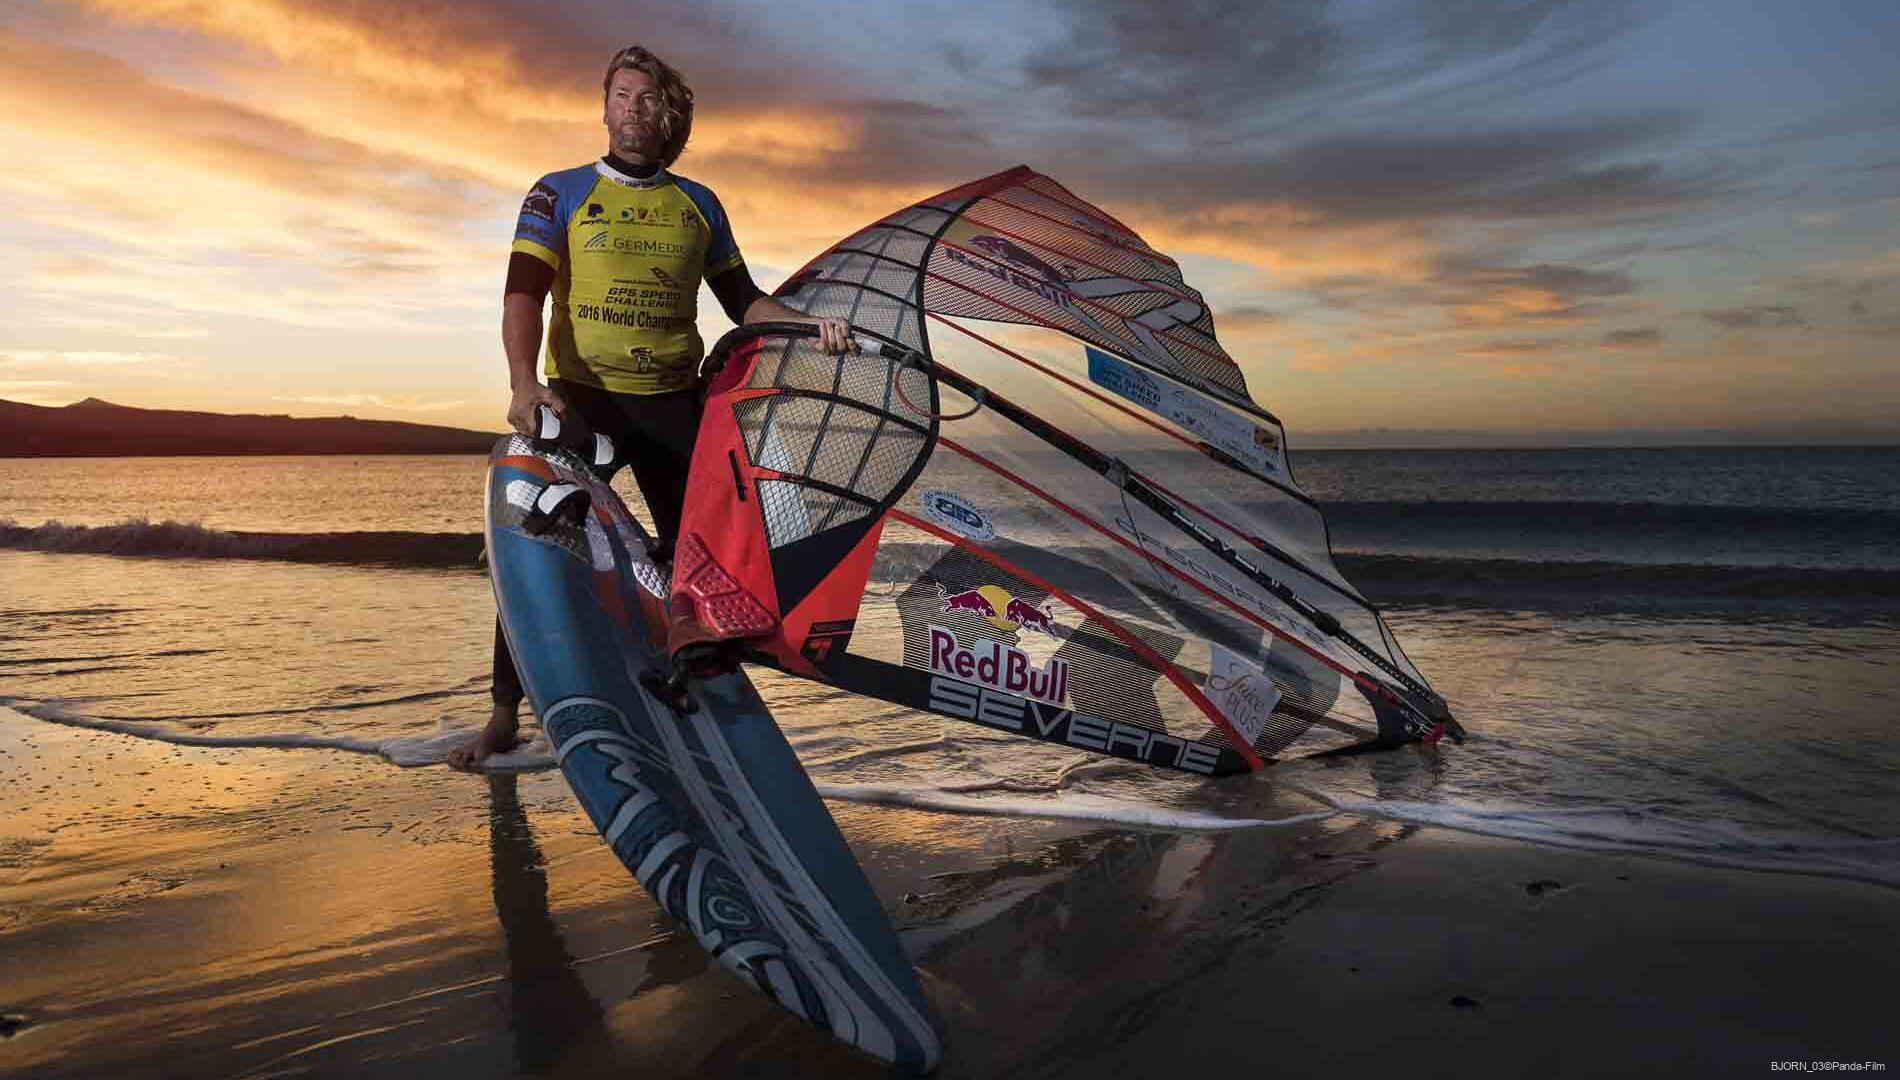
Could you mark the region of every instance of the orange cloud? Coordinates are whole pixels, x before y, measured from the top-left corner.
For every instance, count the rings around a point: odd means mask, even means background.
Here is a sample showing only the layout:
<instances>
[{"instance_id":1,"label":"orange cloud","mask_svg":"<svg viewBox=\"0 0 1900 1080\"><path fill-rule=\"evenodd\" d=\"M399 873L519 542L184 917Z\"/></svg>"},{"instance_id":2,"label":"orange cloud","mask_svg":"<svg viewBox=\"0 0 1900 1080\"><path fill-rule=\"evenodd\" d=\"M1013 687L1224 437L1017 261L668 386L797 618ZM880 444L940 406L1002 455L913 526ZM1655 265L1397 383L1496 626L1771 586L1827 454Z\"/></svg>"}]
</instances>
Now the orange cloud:
<instances>
[{"instance_id":1,"label":"orange cloud","mask_svg":"<svg viewBox=\"0 0 1900 1080\"><path fill-rule=\"evenodd\" d=\"M135 28L165 28L169 48L184 34L192 66L149 66L0 30L0 109L16 121L0 131L1 183L13 221L54 242L0 249L48 328L224 338L253 320L364 335L354 372L324 356L294 381L250 385L248 393L315 405L450 412L462 404L411 393L394 377L356 394L403 349L430 356L425 388L485 372L499 394L499 355L457 360L478 333L492 350L495 299L516 204L536 176L591 159L603 146L595 68L557 56L608 51L589 37L522 36L501 7L478 2L404 7L346 0L70 0L72 10ZM1208 194L1097 200L1172 256L1209 258L1204 288L1225 342L1261 398L1295 425L1417 422L1416 411L1480 401L1503 417L1528 416L1522 389L1495 390L1494 382L1580 383L1577 359L1658 339L1577 331L1575 345L1537 338L1560 319L1580 322L1606 312L1636 323L1633 283L1619 274L1556 266L1482 265L1473 248L1544 250L1492 223L1482 235L1432 211L1387 217L1323 195L1334 174L1314 165L1273 189L1281 197L1204 202ZM990 149L979 136L938 156L894 153L891 148L938 144L964 120L949 109L771 96L760 76L687 63L706 78L695 137L680 169L718 189L763 286L869 221L975 175ZM1678 358L1658 356L1654 366L1631 361L1627 385L1691 396L1713 368L1653 372ZM1810 271L1892 280L1900 255L1889 253L1810 266ZM261 355L309 335L260 334ZM676 36L682 48L715 40L702 25ZM1080 348L1066 341L1046 347L1073 362ZM21 393L73 385L27 379ZM136 179L110 169L117 161L137 162ZM1724 358L1746 371L1775 361ZM76 351L105 355L118 340Z\"/></svg>"},{"instance_id":2,"label":"orange cloud","mask_svg":"<svg viewBox=\"0 0 1900 1080\"><path fill-rule=\"evenodd\" d=\"M1253 203L1229 203L1180 214L1164 203L1104 207L1134 226L1154 247L1172 254L1195 253L1230 259L1264 270L1277 287L1295 287L1340 279L1367 277L1385 282L1416 283L1428 280L1435 271L1442 248L1426 227L1413 223L1338 223L1313 210L1284 200Z\"/></svg>"},{"instance_id":3,"label":"orange cloud","mask_svg":"<svg viewBox=\"0 0 1900 1080\"><path fill-rule=\"evenodd\" d=\"M137 368L136 374L161 374L162 369L182 362L182 358L170 354L97 350L0 350L0 371L17 370L53 370L65 368Z\"/></svg>"},{"instance_id":4,"label":"orange cloud","mask_svg":"<svg viewBox=\"0 0 1900 1080\"><path fill-rule=\"evenodd\" d=\"M1480 326L1494 326L1520 321L1528 317L1547 317L1564 315L1574 307L1573 302L1549 289L1505 285L1499 287L1489 295L1476 300L1456 305L1453 310L1460 321Z\"/></svg>"},{"instance_id":5,"label":"orange cloud","mask_svg":"<svg viewBox=\"0 0 1900 1080\"><path fill-rule=\"evenodd\" d=\"M352 394L348 395L310 395L290 397L278 396L270 399L278 402L358 408L367 406L403 412L437 412L464 408L468 403L463 400L427 400L416 395L404 394L385 395L379 394Z\"/></svg>"},{"instance_id":6,"label":"orange cloud","mask_svg":"<svg viewBox=\"0 0 1900 1080\"><path fill-rule=\"evenodd\" d=\"M1459 350L1462 355L1474 357L1483 357L1512 356L1549 351L1559 343L1546 339L1517 339L1515 340L1496 340L1467 345Z\"/></svg>"},{"instance_id":7,"label":"orange cloud","mask_svg":"<svg viewBox=\"0 0 1900 1080\"><path fill-rule=\"evenodd\" d=\"M571 116L576 97L571 90L550 89L545 80L530 78L506 40L505 28L484 20L480 8L404 6L344 7L338 10L290 0L70 0L76 6L121 20L185 30L258 48L283 64L339 75L351 82L409 95L473 104L484 115L512 120L545 120Z\"/></svg>"}]
</instances>

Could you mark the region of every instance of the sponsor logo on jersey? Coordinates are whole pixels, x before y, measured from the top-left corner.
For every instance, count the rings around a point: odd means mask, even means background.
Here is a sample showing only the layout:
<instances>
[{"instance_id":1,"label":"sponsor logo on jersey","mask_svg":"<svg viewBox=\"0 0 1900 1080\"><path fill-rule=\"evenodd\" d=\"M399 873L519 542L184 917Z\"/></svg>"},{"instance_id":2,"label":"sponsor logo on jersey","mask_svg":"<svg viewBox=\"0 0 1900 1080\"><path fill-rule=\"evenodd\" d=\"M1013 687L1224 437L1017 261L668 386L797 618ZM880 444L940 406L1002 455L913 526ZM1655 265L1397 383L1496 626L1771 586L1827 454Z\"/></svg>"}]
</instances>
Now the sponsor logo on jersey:
<instances>
[{"instance_id":1,"label":"sponsor logo on jersey","mask_svg":"<svg viewBox=\"0 0 1900 1080\"><path fill-rule=\"evenodd\" d=\"M689 253L688 246L681 243L602 233L587 242L587 249L606 251L609 247L614 253L655 256L687 257Z\"/></svg>"},{"instance_id":2,"label":"sponsor logo on jersey","mask_svg":"<svg viewBox=\"0 0 1900 1080\"><path fill-rule=\"evenodd\" d=\"M618 220L623 223L629 223L644 226L673 227L682 223L673 211L662 208L629 206L621 208L618 212Z\"/></svg>"},{"instance_id":3,"label":"sponsor logo on jersey","mask_svg":"<svg viewBox=\"0 0 1900 1080\"><path fill-rule=\"evenodd\" d=\"M522 207L522 216L539 218L550 222L554 221L557 198L557 192L550 186L544 183L537 182L525 198Z\"/></svg>"},{"instance_id":4,"label":"sponsor logo on jersey","mask_svg":"<svg viewBox=\"0 0 1900 1080\"><path fill-rule=\"evenodd\" d=\"M1059 638L1067 638L1068 631L1056 623L1046 610L995 585L986 585L950 593L940 581L937 585L943 613L961 612L979 616L998 629L1004 631L1031 630Z\"/></svg>"},{"instance_id":5,"label":"sponsor logo on jersey","mask_svg":"<svg viewBox=\"0 0 1900 1080\"><path fill-rule=\"evenodd\" d=\"M1010 694L1056 705L1066 703L1069 677L1068 662L1053 656L1040 668L1025 651L1000 641L985 639L974 648L960 646L951 630L931 625L929 629L930 668L933 672Z\"/></svg>"},{"instance_id":6,"label":"sponsor logo on jersey","mask_svg":"<svg viewBox=\"0 0 1900 1080\"><path fill-rule=\"evenodd\" d=\"M678 291L636 284L615 285L606 291L601 300L603 304L653 308L674 312L680 305L681 297Z\"/></svg>"},{"instance_id":7,"label":"sponsor logo on jersey","mask_svg":"<svg viewBox=\"0 0 1900 1080\"><path fill-rule=\"evenodd\" d=\"M664 270L658 267L651 267L651 273L654 278L662 284L671 287L677 288L680 283Z\"/></svg>"},{"instance_id":8,"label":"sponsor logo on jersey","mask_svg":"<svg viewBox=\"0 0 1900 1080\"><path fill-rule=\"evenodd\" d=\"M990 518L967 500L954 493L940 490L925 490L920 495L920 501L928 517L954 532L974 540L991 540L996 535Z\"/></svg>"}]
</instances>

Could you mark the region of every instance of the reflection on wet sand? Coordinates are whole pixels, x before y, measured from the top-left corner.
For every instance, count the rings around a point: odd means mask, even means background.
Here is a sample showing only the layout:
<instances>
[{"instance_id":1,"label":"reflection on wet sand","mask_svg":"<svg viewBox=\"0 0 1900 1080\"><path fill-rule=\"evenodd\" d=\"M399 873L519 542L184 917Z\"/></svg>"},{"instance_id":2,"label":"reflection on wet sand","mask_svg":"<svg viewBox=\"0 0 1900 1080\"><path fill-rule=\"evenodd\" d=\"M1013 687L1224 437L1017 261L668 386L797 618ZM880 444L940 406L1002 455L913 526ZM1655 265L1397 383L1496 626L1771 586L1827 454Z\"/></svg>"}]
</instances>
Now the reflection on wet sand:
<instances>
[{"instance_id":1,"label":"reflection on wet sand","mask_svg":"<svg viewBox=\"0 0 1900 1080\"><path fill-rule=\"evenodd\" d=\"M518 777L511 773L488 776L490 800L489 825L494 904L505 936L508 967L502 998L515 1039L515 1053L521 1069L535 1073L554 1063L580 1035L599 1029L603 1012L581 979L549 909L547 877L543 858L517 794Z\"/></svg>"},{"instance_id":2,"label":"reflection on wet sand","mask_svg":"<svg viewBox=\"0 0 1900 1080\"><path fill-rule=\"evenodd\" d=\"M1099 830L1035 846L985 869L940 877L940 888L912 905L913 941L926 943L920 962L952 1028L945 1078L1032 1074L1055 1068L1074 1047L1105 1045L1138 1028L1169 993L1228 965L1241 947L1272 941L1290 921L1323 899L1333 885L1374 867L1378 851L1416 832L1416 827L1341 816L1288 829L1199 834ZM1417 753L1391 754L1377 769L1382 789L1414 798L1437 782L1433 763ZM1184 1059L1212 1032L1204 1028L1179 1032ZM1243 801L1271 797L1266 779L1256 777L1251 788L1234 790ZM1263 986L1274 978L1272 970L1259 971Z\"/></svg>"}]
</instances>

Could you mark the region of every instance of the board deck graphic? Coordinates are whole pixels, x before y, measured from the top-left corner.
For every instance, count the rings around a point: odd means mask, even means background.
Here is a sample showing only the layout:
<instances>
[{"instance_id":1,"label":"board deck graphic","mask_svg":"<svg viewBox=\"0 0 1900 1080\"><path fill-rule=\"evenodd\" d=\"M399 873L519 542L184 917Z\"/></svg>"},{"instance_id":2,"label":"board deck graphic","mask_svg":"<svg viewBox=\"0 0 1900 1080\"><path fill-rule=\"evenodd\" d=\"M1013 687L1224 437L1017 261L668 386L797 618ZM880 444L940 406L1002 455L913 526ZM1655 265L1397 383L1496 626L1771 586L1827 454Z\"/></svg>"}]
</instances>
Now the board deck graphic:
<instances>
[{"instance_id":1,"label":"board deck graphic","mask_svg":"<svg viewBox=\"0 0 1900 1080\"><path fill-rule=\"evenodd\" d=\"M689 926L708 953L777 1003L838 1038L910 1073L928 1073L941 1059L940 1039L921 985L874 892L792 750L742 670L688 684L689 707L679 710L647 689L641 676L670 670L661 644L666 575L647 558L647 537L614 492L566 449L510 435L491 454L487 495L488 561L504 628L528 694L577 799L618 858L668 913ZM585 488L591 504L579 523L560 519L536 534L523 527L544 487L561 481Z\"/></svg>"}]
</instances>

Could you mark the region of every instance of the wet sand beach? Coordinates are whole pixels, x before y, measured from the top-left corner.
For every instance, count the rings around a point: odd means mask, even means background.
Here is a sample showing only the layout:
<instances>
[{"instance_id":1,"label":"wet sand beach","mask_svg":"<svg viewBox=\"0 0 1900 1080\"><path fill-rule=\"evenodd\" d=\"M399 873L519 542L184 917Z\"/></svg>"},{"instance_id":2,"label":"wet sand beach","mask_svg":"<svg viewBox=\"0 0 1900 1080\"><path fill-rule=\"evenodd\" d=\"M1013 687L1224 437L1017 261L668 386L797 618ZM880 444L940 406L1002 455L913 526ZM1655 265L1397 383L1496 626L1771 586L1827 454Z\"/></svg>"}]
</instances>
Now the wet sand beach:
<instances>
[{"instance_id":1,"label":"wet sand beach","mask_svg":"<svg viewBox=\"0 0 1900 1080\"><path fill-rule=\"evenodd\" d=\"M1166 1077L1199 1072L1436 1076L1762 1075L1777 1061L1897 1062L1887 987L1900 963L1893 603L1900 592L1896 450L1310 455L1308 481L1342 504L1354 583L1409 606L1389 612L1407 650L1472 731L1465 746L1280 763L1258 775L1211 781L1132 768L755 671L753 677L852 845L948 1025L944 1077ZM15 524L0 532L0 1071L22 1077L508 1076L873 1077L885 1072L777 1009L705 956L613 859L552 769L481 777L417 766L485 718L494 601L465 525L479 516L479 459L217 459L230 499L203 504L201 459L120 459L109 469L17 461L0 488ZM1711 549L1711 528L1750 542Z\"/></svg>"},{"instance_id":2,"label":"wet sand beach","mask_svg":"<svg viewBox=\"0 0 1900 1080\"><path fill-rule=\"evenodd\" d=\"M1402 1071L1409 1076L1758 1075L1780 1060L1897 1063L1886 984L1900 967L1900 894L1888 887L1538 846L1349 815L1277 829L1175 834L832 802L949 1025L944 1077L1176 1076L1183 1067L1301 1075ZM554 772L477 777L316 750L267 755L175 746L43 723L0 710L0 1015L0 1071L16 1076L494 1076L873 1077L885 1071L781 1013L720 968L658 910L600 843ZM1271 771L1236 795L1263 817L1305 807L1277 791Z\"/></svg>"}]
</instances>

